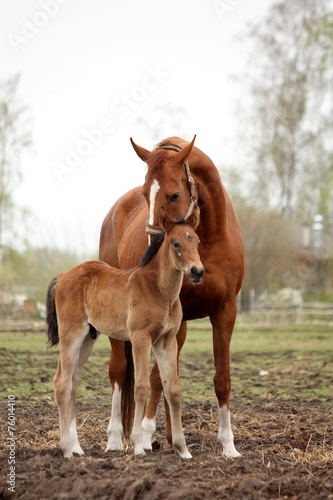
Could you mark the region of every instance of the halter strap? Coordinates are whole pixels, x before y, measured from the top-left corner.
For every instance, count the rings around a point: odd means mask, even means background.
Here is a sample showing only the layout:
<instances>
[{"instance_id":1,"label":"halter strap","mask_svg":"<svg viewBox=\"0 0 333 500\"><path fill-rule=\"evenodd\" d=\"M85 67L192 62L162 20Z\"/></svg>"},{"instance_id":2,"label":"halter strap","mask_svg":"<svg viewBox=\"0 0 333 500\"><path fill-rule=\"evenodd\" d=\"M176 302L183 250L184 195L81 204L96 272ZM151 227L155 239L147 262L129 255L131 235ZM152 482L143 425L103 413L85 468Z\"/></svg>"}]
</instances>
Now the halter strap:
<instances>
[{"instance_id":1,"label":"halter strap","mask_svg":"<svg viewBox=\"0 0 333 500\"><path fill-rule=\"evenodd\" d=\"M145 232L150 235L158 235L162 233L164 233L163 229L159 226L148 223L148 220L146 224Z\"/></svg>"},{"instance_id":2,"label":"halter strap","mask_svg":"<svg viewBox=\"0 0 333 500\"><path fill-rule=\"evenodd\" d=\"M197 204L198 201L197 196L196 188L194 179L191 174L188 160L186 160L185 164L185 168L187 176L190 189L190 195L191 193L190 199L191 201L188 209L184 217L184 220L187 220L189 218Z\"/></svg>"},{"instance_id":3,"label":"halter strap","mask_svg":"<svg viewBox=\"0 0 333 500\"><path fill-rule=\"evenodd\" d=\"M191 174L190 167L187 159L184 164L190 190L190 204L186 213L183 219L184 222L189 218L192 213L198 202L197 193L194 179ZM147 222L146 227L146 232L150 235L155 235L159 234L164 231L158 226L151 224ZM173 150L174 151L179 152L183 149L181 147L175 144L171 143L167 143L156 148L157 149Z\"/></svg>"}]
</instances>

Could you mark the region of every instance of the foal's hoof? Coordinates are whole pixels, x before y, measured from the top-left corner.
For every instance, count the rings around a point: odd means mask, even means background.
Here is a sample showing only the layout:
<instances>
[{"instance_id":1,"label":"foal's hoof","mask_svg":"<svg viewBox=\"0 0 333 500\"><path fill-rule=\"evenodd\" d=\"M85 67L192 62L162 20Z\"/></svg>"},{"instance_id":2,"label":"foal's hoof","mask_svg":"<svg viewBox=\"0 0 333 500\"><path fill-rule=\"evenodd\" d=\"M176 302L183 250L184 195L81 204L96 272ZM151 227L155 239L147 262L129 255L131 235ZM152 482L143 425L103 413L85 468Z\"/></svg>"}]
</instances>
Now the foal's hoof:
<instances>
[{"instance_id":1,"label":"foal's hoof","mask_svg":"<svg viewBox=\"0 0 333 500\"><path fill-rule=\"evenodd\" d=\"M84 452L79 444L75 445L74 445L72 449L73 454L79 455L80 456L84 455Z\"/></svg>"},{"instance_id":2,"label":"foal's hoof","mask_svg":"<svg viewBox=\"0 0 333 500\"><path fill-rule=\"evenodd\" d=\"M236 458L241 457L241 454L235 449L233 450L227 450L222 452L222 455L227 458Z\"/></svg>"},{"instance_id":3,"label":"foal's hoof","mask_svg":"<svg viewBox=\"0 0 333 500\"><path fill-rule=\"evenodd\" d=\"M122 443L108 443L106 447L105 452L114 451L123 451L123 448Z\"/></svg>"},{"instance_id":4,"label":"foal's hoof","mask_svg":"<svg viewBox=\"0 0 333 500\"><path fill-rule=\"evenodd\" d=\"M141 457L146 456L146 453L143 447L139 446L141 447L134 447L134 456L137 457Z\"/></svg>"},{"instance_id":5,"label":"foal's hoof","mask_svg":"<svg viewBox=\"0 0 333 500\"><path fill-rule=\"evenodd\" d=\"M191 453L187 450L186 450L182 452L177 451L179 452L178 453L182 459L192 459L192 457Z\"/></svg>"}]
</instances>

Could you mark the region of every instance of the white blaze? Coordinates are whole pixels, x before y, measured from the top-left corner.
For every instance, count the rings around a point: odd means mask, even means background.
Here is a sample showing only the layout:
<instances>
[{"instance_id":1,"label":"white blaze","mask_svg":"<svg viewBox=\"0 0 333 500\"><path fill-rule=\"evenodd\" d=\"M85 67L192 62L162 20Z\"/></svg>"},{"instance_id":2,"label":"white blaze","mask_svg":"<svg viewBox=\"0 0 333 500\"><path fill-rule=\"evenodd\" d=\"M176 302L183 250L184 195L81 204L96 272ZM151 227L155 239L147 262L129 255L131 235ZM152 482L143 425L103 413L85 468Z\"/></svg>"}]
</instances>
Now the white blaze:
<instances>
[{"instance_id":1,"label":"white blaze","mask_svg":"<svg viewBox=\"0 0 333 500\"><path fill-rule=\"evenodd\" d=\"M152 225L154 224L154 217L155 201L157 193L160 188L160 186L157 180L155 178L151 186L149 200L149 216L148 223ZM150 245L151 241L150 235L148 235L148 245Z\"/></svg>"},{"instance_id":2,"label":"white blaze","mask_svg":"<svg viewBox=\"0 0 333 500\"><path fill-rule=\"evenodd\" d=\"M149 201L150 202L149 213L149 224L154 224L154 217L155 201L158 190L159 192L160 187L159 183L155 178L151 185Z\"/></svg>"}]
</instances>

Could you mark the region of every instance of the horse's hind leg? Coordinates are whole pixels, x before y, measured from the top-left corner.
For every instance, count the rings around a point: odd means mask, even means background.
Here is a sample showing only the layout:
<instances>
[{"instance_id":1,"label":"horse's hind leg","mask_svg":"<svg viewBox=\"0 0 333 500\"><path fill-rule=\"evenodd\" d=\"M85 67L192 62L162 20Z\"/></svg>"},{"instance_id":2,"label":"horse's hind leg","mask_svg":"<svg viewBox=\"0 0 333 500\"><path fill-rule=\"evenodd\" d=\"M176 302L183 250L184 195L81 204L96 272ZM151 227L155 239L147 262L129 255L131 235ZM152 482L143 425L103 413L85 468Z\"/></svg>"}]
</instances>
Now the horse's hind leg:
<instances>
[{"instance_id":1,"label":"horse's hind leg","mask_svg":"<svg viewBox=\"0 0 333 500\"><path fill-rule=\"evenodd\" d=\"M176 449L178 453L182 458L187 459L193 458L187 448L181 420L181 396L177 362L177 345L176 338L171 332L169 336L161 339L154 345L153 349L156 356L163 384L164 394L169 406L172 434L172 444Z\"/></svg>"},{"instance_id":2,"label":"horse's hind leg","mask_svg":"<svg viewBox=\"0 0 333 500\"><path fill-rule=\"evenodd\" d=\"M156 428L156 417L158 405L162 394L163 388L157 363L155 363L151 372L150 379L151 393L145 417L142 424L143 430L144 447L147 451L152 449L151 440ZM177 366L180 353L186 339L187 331L187 322L182 322L176 337L177 341ZM172 444L172 432L169 409L167 400L165 398L166 422L166 437L170 445Z\"/></svg>"},{"instance_id":3,"label":"horse's hind leg","mask_svg":"<svg viewBox=\"0 0 333 500\"><path fill-rule=\"evenodd\" d=\"M219 429L217 438L221 445L223 455L229 458L239 457L240 453L236 449L234 445L234 437L231 426L230 411L230 407L229 403L230 399L231 384L230 373L230 344L236 316L236 299L224 304L224 307L214 313L210 318L213 328L213 341L214 349L215 371L214 383L215 391L218 401Z\"/></svg>"},{"instance_id":4,"label":"horse's hind leg","mask_svg":"<svg viewBox=\"0 0 333 500\"><path fill-rule=\"evenodd\" d=\"M84 330L81 325L80 330L62 331L61 325L59 325L59 335L60 339L58 367L54 380L55 396L59 412L60 430L60 447L65 457L70 459L73 455L73 451L83 454L82 450L78 445L75 421L75 393L77 385L77 374L76 372L80 355L80 350L85 337L89 331L88 325ZM72 436L74 436L75 450L73 450L73 441Z\"/></svg>"},{"instance_id":5,"label":"horse's hind leg","mask_svg":"<svg viewBox=\"0 0 333 500\"><path fill-rule=\"evenodd\" d=\"M125 342L110 338L111 352L109 363L109 376L112 388L112 398L111 415L107 431L108 440L106 450L104 451L114 451L123 449L122 440L123 433L122 414L122 406L121 402L122 396L122 391L126 374L127 365L125 353Z\"/></svg>"}]
</instances>

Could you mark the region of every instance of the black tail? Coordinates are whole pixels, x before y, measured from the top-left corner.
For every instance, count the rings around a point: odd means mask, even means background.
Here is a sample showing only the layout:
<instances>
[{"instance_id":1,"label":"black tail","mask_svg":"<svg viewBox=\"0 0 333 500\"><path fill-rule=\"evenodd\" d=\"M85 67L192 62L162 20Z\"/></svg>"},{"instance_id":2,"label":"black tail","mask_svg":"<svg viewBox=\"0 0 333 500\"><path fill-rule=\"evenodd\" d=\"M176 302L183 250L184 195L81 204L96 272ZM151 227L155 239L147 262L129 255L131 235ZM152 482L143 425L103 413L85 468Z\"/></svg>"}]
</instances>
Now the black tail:
<instances>
[{"instance_id":1,"label":"black tail","mask_svg":"<svg viewBox=\"0 0 333 500\"><path fill-rule=\"evenodd\" d=\"M48 339L48 346L54 346L59 343L58 326L54 296L58 280L58 277L55 277L50 283L48 287L47 293L46 304L46 312L47 332L46 332Z\"/></svg>"}]
</instances>

